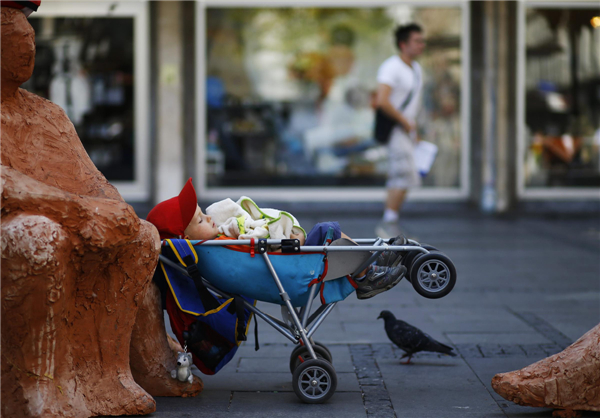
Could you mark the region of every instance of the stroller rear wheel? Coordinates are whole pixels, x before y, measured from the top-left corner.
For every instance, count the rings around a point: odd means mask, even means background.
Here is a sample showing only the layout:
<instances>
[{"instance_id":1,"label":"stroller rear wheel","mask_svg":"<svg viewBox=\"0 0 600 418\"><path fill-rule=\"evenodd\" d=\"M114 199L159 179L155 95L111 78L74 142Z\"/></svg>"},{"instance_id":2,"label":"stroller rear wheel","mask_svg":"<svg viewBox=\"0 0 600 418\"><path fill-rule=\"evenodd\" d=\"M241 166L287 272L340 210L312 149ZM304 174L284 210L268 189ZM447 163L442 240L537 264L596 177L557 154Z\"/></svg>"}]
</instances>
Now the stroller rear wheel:
<instances>
[{"instance_id":1,"label":"stroller rear wheel","mask_svg":"<svg viewBox=\"0 0 600 418\"><path fill-rule=\"evenodd\" d=\"M333 395L337 387L337 378L335 370L329 362L321 359L310 359L299 365L293 373L292 385L295 393L302 402L314 404L325 402Z\"/></svg>"},{"instance_id":2,"label":"stroller rear wheel","mask_svg":"<svg viewBox=\"0 0 600 418\"><path fill-rule=\"evenodd\" d=\"M329 358L328 360L331 364L332 362L332 354L330 350L323 344L318 341L313 341L311 338L311 342L314 346L315 345L322 347L329 355Z\"/></svg>"},{"instance_id":3,"label":"stroller rear wheel","mask_svg":"<svg viewBox=\"0 0 600 418\"><path fill-rule=\"evenodd\" d=\"M306 361L312 359L307 348L301 344L293 350L290 356L290 372L294 373L295 369L301 364ZM325 347L315 343L312 347L316 354L319 359L323 359L332 364L332 358L330 353Z\"/></svg>"},{"instance_id":4,"label":"stroller rear wheel","mask_svg":"<svg viewBox=\"0 0 600 418\"><path fill-rule=\"evenodd\" d=\"M442 253L432 252L432 253L421 255L414 260L410 273L410 280L415 290L421 295L427 298L434 299L443 297L450 293L455 285L457 276L455 267L451 259Z\"/></svg>"}]
</instances>

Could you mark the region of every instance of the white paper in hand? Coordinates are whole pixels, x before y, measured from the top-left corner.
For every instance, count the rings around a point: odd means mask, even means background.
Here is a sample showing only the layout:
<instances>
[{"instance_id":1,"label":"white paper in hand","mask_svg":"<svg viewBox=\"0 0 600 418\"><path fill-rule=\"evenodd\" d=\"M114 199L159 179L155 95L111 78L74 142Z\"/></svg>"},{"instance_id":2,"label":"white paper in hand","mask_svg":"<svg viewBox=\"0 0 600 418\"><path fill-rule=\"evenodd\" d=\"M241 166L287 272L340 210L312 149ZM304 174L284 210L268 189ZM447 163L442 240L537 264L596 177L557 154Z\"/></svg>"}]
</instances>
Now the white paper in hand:
<instances>
[{"instance_id":1,"label":"white paper in hand","mask_svg":"<svg viewBox=\"0 0 600 418\"><path fill-rule=\"evenodd\" d=\"M434 144L430 142L426 141L419 141L414 150L414 160L416 168L422 177L425 177L429 173L438 151L438 147Z\"/></svg>"}]
</instances>

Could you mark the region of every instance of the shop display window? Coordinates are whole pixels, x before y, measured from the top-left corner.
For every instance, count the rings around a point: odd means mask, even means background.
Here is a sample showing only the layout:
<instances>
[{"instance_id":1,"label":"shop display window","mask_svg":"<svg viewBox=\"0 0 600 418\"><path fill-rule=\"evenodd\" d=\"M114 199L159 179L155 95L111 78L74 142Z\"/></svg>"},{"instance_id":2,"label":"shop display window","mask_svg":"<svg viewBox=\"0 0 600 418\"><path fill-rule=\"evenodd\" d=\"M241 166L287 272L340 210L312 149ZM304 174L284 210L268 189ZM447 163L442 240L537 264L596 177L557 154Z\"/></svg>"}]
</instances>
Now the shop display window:
<instances>
[{"instance_id":1,"label":"shop display window","mask_svg":"<svg viewBox=\"0 0 600 418\"><path fill-rule=\"evenodd\" d=\"M101 0L90 2L60 0L42 4L38 11L29 16L29 21L36 33L36 60L33 75L22 87L50 100L61 106L72 122L82 143L95 165L127 201L144 201L150 198L149 128L149 60L148 4L146 0L124 1L109 1Z\"/></svg>"},{"instance_id":2,"label":"shop display window","mask_svg":"<svg viewBox=\"0 0 600 418\"><path fill-rule=\"evenodd\" d=\"M41 17L29 19L36 33L36 62L32 77L22 87L50 100L62 107L74 125L80 139L93 162L109 181L134 181L134 150L133 35L134 23L133 18L121 17L114 18Z\"/></svg>"},{"instance_id":3,"label":"shop display window","mask_svg":"<svg viewBox=\"0 0 600 418\"><path fill-rule=\"evenodd\" d=\"M525 189L563 190L568 189L592 189L600 186L600 10L597 6L573 6L566 4L562 6L540 7L532 5L524 9L524 92L524 119L522 164Z\"/></svg>"},{"instance_id":4,"label":"shop display window","mask_svg":"<svg viewBox=\"0 0 600 418\"><path fill-rule=\"evenodd\" d=\"M206 111L205 158L206 185L213 188L239 186L370 187L384 185L387 168L386 149L375 142L372 136L374 113L373 107L378 66L387 58L398 53L393 40L393 31L398 24L414 21L423 26L428 44L424 54L418 59L424 70L424 86L419 124L421 137L438 145L439 153L432 171L424 180L424 187L455 189L461 187L462 126L461 121L461 88L463 72L462 32L463 10L461 6L427 7L405 5L376 8L284 8L207 6L205 10L205 106Z\"/></svg>"}]
</instances>

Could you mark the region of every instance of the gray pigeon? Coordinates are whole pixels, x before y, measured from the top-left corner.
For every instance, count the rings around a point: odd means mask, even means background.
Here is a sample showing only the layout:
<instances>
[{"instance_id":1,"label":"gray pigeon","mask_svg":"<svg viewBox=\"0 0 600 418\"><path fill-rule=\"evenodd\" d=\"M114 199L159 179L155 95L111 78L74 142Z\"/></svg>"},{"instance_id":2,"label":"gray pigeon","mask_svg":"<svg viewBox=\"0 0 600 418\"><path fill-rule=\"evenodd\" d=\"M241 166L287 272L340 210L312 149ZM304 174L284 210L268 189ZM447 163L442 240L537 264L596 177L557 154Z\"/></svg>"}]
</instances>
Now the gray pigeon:
<instances>
[{"instance_id":1,"label":"gray pigeon","mask_svg":"<svg viewBox=\"0 0 600 418\"><path fill-rule=\"evenodd\" d=\"M453 348L439 342L417 328L401 320L397 320L390 311L385 310L380 313L378 319L383 318L385 322L385 330L388 337L392 342L406 353L401 358L409 357L405 364L409 364L411 358L415 353L423 351L436 352L446 354L452 356L457 356L452 352Z\"/></svg>"}]
</instances>

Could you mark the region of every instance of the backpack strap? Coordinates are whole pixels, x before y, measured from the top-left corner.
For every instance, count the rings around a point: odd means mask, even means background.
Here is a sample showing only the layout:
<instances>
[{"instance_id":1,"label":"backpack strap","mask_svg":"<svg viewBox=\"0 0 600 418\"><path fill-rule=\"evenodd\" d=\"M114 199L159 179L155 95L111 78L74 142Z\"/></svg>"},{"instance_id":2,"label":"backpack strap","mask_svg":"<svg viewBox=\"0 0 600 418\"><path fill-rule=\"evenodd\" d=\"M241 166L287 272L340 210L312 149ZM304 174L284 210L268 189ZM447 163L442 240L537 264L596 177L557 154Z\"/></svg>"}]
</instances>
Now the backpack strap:
<instances>
[{"instance_id":1,"label":"backpack strap","mask_svg":"<svg viewBox=\"0 0 600 418\"><path fill-rule=\"evenodd\" d=\"M186 269L188 273L192 279L194 283L199 296L204 307L207 312L218 308L220 304L208 290L204 284L196 264L193 262L193 258L191 256L187 256L183 258L187 265Z\"/></svg>"},{"instance_id":2,"label":"backpack strap","mask_svg":"<svg viewBox=\"0 0 600 418\"><path fill-rule=\"evenodd\" d=\"M193 247L189 241L183 240L167 240L173 244L172 248L174 249L179 259L186 268L188 274L193 281L203 306L207 312L218 308L220 304L208 290L204 284L197 266L198 257Z\"/></svg>"},{"instance_id":3,"label":"backpack strap","mask_svg":"<svg viewBox=\"0 0 600 418\"><path fill-rule=\"evenodd\" d=\"M260 347L259 348L258 331L258 319L255 314L254 316L256 317L254 318L255 324L254 330L255 342L255 351L258 351Z\"/></svg>"},{"instance_id":4,"label":"backpack strap","mask_svg":"<svg viewBox=\"0 0 600 418\"><path fill-rule=\"evenodd\" d=\"M408 105L412 100L413 96L416 94L419 87L420 82L420 78L418 73L416 69L412 68L413 74L413 84L407 96L398 109L400 112L404 112L404 111Z\"/></svg>"},{"instance_id":5,"label":"backpack strap","mask_svg":"<svg viewBox=\"0 0 600 418\"><path fill-rule=\"evenodd\" d=\"M234 301L229 306L227 310L231 313L235 313L237 317L236 326L236 337L237 341L247 341L246 330L244 324L244 299L238 295L234 295Z\"/></svg>"}]
</instances>

